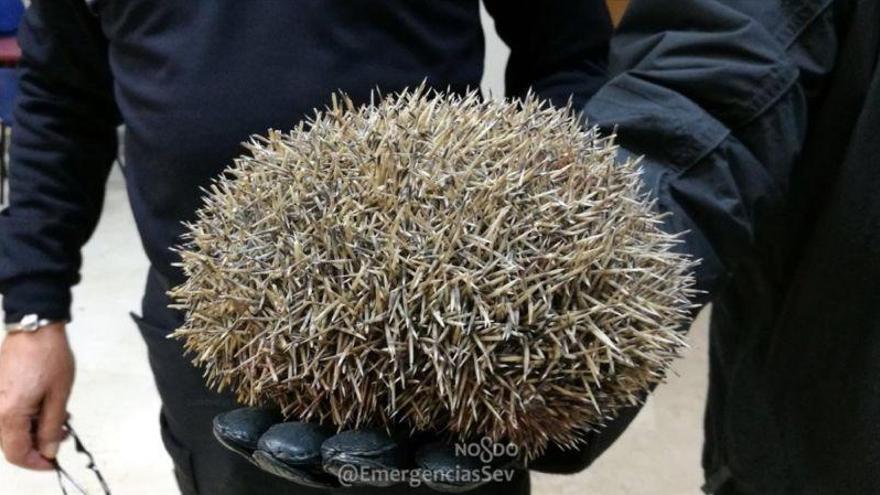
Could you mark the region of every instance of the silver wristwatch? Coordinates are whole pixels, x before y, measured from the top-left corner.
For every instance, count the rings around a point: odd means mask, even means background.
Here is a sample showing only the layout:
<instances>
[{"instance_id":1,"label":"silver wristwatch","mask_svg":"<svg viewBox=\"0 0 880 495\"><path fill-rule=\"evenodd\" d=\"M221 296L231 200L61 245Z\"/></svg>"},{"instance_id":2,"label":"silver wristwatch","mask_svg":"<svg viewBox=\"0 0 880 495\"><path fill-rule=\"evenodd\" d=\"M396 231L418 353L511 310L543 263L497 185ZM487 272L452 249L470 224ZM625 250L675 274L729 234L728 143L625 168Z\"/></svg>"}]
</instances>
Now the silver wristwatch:
<instances>
[{"instance_id":1,"label":"silver wristwatch","mask_svg":"<svg viewBox=\"0 0 880 495\"><path fill-rule=\"evenodd\" d=\"M36 331L43 327L54 323L65 322L64 320L56 320L41 318L36 314L27 314L18 323L8 323L4 326L7 333L27 332L31 333Z\"/></svg>"}]
</instances>

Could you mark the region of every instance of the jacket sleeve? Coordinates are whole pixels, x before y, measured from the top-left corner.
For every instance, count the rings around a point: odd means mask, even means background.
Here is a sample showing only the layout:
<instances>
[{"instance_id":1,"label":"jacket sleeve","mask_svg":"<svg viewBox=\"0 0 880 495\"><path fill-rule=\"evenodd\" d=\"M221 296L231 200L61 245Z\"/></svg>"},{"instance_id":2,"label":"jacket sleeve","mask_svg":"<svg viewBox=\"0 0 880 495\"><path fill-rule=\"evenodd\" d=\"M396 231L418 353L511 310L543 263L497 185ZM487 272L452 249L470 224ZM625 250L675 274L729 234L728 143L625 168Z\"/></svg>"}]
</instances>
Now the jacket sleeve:
<instances>
[{"instance_id":1,"label":"jacket sleeve","mask_svg":"<svg viewBox=\"0 0 880 495\"><path fill-rule=\"evenodd\" d=\"M698 286L705 291L705 303L730 275L755 263L767 263L767 247L779 227L791 178L805 139L810 101L820 91L837 57L836 6L833 0L804 0L796 3L780 0L678 0L674 8L655 0L632 0L611 47L611 79L584 108L587 119L609 133L616 132L622 155L642 155L643 188L657 199L657 208L668 213L666 228L672 232L687 232L680 249L703 261L696 273ZM625 410L601 430L587 434L585 446L575 453L552 449L531 467L552 472L574 472L586 468L623 432L640 408Z\"/></svg>"},{"instance_id":2,"label":"jacket sleeve","mask_svg":"<svg viewBox=\"0 0 880 495\"><path fill-rule=\"evenodd\" d=\"M20 69L20 90L14 112L14 123L10 151L10 204L0 215L0 281L6 322L17 321L25 314L36 313L45 318L70 319L70 287L79 280L80 250L95 228L102 207L105 183L117 149L116 127L120 119L112 95L112 82L107 60L107 47L96 18L82 0L33 0L19 32L22 54Z\"/></svg>"},{"instance_id":3,"label":"jacket sleeve","mask_svg":"<svg viewBox=\"0 0 880 495\"><path fill-rule=\"evenodd\" d=\"M495 22L497 32L510 49L505 76L506 95L510 97L523 97L529 90L559 106L565 105L571 97L575 108L580 108L607 80L607 59L612 27L610 16L604 0L543 0L539 2L524 0L485 0L485 6Z\"/></svg>"}]
</instances>

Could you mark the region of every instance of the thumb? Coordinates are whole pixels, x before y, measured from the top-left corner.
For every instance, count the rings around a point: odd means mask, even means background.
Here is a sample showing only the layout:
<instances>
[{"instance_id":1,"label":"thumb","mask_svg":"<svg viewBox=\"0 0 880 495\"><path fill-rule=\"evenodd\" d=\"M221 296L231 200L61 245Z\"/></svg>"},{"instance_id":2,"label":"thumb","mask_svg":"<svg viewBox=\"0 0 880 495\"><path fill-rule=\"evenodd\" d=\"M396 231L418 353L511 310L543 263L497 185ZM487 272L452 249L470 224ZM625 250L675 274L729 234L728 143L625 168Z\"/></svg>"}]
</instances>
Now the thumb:
<instances>
[{"instance_id":1,"label":"thumb","mask_svg":"<svg viewBox=\"0 0 880 495\"><path fill-rule=\"evenodd\" d=\"M37 448L41 455L48 459L54 459L57 454L60 443L65 437L64 425L69 416L66 410L67 394L62 392L52 391L44 399L41 412L38 420L37 433Z\"/></svg>"}]
</instances>

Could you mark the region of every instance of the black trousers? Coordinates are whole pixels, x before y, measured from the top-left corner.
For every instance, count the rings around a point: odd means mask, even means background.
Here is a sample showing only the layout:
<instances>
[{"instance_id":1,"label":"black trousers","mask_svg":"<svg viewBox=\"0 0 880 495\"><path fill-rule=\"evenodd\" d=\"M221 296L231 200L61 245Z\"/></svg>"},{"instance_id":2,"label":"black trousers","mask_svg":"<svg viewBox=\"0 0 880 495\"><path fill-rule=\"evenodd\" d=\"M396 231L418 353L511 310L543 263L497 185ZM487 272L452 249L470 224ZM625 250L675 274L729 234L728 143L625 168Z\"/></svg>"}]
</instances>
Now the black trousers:
<instances>
[{"instance_id":1,"label":"black trousers","mask_svg":"<svg viewBox=\"0 0 880 495\"><path fill-rule=\"evenodd\" d=\"M174 463L174 472L181 491L184 495L238 495L327 494L331 491L302 487L265 473L243 459L222 447L212 435L212 419L216 414L239 407L230 395L217 393L208 389L203 381L201 371L190 363L179 341L165 337L182 322L182 314L167 308L168 298L164 293L168 288L156 271L150 270L142 306L142 316L132 315L147 345L150 363L162 403L160 418L161 432L164 444ZM475 495L503 494L508 495L527 495L530 490L529 474L523 471L517 474L511 482L487 484L469 493ZM437 493L427 488L399 485L391 488L345 488L336 491L347 494L420 494Z\"/></svg>"}]
</instances>

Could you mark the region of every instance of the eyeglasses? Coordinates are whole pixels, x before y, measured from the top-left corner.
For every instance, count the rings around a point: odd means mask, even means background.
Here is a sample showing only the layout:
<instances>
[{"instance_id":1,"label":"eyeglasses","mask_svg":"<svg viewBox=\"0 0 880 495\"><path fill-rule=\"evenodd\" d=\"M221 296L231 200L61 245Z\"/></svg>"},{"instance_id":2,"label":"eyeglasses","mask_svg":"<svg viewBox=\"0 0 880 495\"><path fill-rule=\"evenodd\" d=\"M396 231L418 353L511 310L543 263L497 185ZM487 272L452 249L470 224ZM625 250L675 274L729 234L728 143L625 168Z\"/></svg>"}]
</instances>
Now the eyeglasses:
<instances>
[{"instance_id":1,"label":"eyeglasses","mask_svg":"<svg viewBox=\"0 0 880 495\"><path fill-rule=\"evenodd\" d=\"M63 425L74 441L75 450L79 453L83 454L87 457L88 461L86 468L93 471L105 495L111 495L111 491L95 461L93 455L87 449L68 421ZM77 492L84 495L88 495L88 492L83 488L81 484L77 483L61 465L56 458L53 463L57 476L59 485L63 495L69 495L66 485L68 485Z\"/></svg>"}]
</instances>

